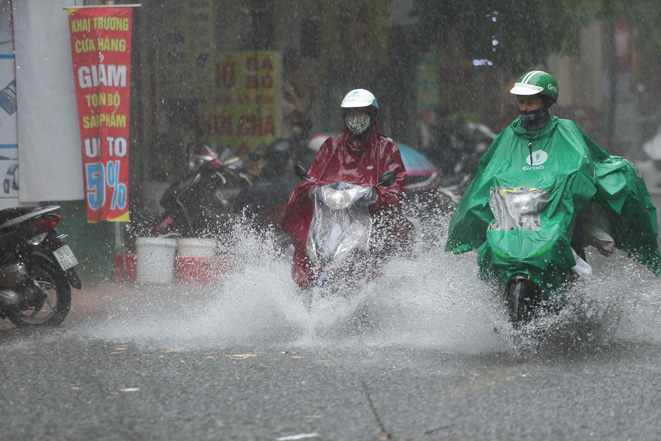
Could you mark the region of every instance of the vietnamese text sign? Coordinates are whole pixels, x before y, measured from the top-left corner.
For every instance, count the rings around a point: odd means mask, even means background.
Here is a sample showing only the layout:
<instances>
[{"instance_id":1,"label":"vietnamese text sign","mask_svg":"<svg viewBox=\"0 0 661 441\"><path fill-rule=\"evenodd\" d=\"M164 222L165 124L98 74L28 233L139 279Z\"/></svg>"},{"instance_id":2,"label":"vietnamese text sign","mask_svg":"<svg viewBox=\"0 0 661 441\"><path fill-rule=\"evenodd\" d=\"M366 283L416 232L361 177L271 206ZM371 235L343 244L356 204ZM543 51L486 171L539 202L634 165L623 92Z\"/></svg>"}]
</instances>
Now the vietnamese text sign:
<instances>
[{"instance_id":1,"label":"vietnamese text sign","mask_svg":"<svg viewBox=\"0 0 661 441\"><path fill-rule=\"evenodd\" d=\"M69 20L74 73L83 156L85 191L87 203L87 216L89 223L101 220L116 221L128 221L129 137L129 116L132 9L128 7L89 7L69 10Z\"/></svg>"},{"instance_id":2,"label":"vietnamese text sign","mask_svg":"<svg viewBox=\"0 0 661 441\"><path fill-rule=\"evenodd\" d=\"M230 147L236 154L245 158L261 144L268 145L280 136L281 59L278 51L251 51L249 52L220 52L216 54L215 73L216 86L213 99L198 103L198 123L213 142Z\"/></svg>"}]
</instances>

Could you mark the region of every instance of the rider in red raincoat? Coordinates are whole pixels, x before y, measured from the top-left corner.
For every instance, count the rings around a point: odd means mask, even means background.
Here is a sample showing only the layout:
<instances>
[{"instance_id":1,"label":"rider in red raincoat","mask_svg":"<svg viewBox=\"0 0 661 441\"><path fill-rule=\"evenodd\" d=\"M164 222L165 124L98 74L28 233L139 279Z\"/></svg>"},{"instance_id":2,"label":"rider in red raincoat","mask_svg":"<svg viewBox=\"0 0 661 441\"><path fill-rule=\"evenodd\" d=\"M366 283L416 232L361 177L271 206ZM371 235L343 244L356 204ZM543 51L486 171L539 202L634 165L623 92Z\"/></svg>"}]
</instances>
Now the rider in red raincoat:
<instances>
[{"instance_id":1,"label":"rider in red raincoat","mask_svg":"<svg viewBox=\"0 0 661 441\"><path fill-rule=\"evenodd\" d=\"M292 273L293 278L302 289L306 289L313 274L306 256L306 244L308 231L313 215L313 205L308 193L316 187L340 181L358 185L374 187L378 197L370 211L375 221L374 230L389 239L391 248L406 243L411 225L401 212L400 203L406 188L406 173L398 147L392 139L379 135L376 117L378 106L376 98L368 90L356 89L348 93L341 104L345 123L343 133L329 138L324 142L309 169L307 175L309 181L304 181L291 193L282 227L292 237L295 249ZM395 183L389 187L377 186L379 175L390 170L396 171L397 177Z\"/></svg>"}]
</instances>

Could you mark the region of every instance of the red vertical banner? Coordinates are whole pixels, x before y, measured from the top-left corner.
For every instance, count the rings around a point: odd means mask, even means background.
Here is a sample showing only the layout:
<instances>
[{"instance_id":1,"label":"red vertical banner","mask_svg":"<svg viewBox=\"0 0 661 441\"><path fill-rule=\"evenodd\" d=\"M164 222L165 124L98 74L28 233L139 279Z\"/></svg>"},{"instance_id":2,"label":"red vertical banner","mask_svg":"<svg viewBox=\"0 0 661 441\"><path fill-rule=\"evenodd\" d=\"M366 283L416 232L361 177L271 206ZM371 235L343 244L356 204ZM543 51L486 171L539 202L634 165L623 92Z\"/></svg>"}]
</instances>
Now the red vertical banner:
<instances>
[{"instance_id":1,"label":"red vertical banner","mask_svg":"<svg viewBox=\"0 0 661 441\"><path fill-rule=\"evenodd\" d=\"M74 75L81 137L88 222L107 221L129 221L128 202L129 166L130 86L132 7L89 7L69 10L69 17Z\"/></svg>"}]
</instances>

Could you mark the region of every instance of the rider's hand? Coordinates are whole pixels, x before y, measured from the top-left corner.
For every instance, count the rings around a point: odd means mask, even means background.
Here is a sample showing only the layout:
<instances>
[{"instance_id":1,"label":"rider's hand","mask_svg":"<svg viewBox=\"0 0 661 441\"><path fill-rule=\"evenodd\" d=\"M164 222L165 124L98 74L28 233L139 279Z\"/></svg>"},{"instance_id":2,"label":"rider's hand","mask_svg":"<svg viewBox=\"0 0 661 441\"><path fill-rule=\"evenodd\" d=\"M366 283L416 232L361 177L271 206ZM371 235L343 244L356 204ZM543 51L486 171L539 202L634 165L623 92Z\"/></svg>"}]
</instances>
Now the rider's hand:
<instances>
[{"instance_id":1,"label":"rider's hand","mask_svg":"<svg viewBox=\"0 0 661 441\"><path fill-rule=\"evenodd\" d=\"M462 244L453 249L453 253L456 255L462 254L468 252L472 250L472 248L471 246L466 244Z\"/></svg>"}]
</instances>

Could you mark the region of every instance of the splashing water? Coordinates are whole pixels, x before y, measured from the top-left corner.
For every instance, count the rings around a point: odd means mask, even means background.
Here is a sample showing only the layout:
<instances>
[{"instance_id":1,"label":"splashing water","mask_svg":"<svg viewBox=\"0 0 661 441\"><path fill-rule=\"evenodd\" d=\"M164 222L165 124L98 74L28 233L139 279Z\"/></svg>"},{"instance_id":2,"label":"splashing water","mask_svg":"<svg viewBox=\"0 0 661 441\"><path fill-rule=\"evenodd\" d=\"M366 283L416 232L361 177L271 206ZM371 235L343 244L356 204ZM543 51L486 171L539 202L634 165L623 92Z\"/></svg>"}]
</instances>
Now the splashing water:
<instances>
[{"instance_id":1,"label":"splashing water","mask_svg":"<svg viewBox=\"0 0 661 441\"><path fill-rule=\"evenodd\" d=\"M259 233L244 225L238 225L232 233L234 267L221 283L214 285L118 286L120 300L112 299L112 309L103 321L90 320L83 328L74 330L79 336L163 347L177 350L238 347L315 347L329 345L336 347L380 347L395 346L429 348L450 353L477 353L499 351L552 350L584 344L608 344L614 340L659 342L659 279L621 253L607 259L592 252L587 256L594 269L594 275L584 280L568 293L566 306L559 314L541 318L520 332L514 332L507 321L503 302L490 286L478 279L474 252L458 256L443 251L447 222L434 229L437 239L431 248L427 237L417 239L415 257L394 259L385 265L380 276L373 280L347 286L348 296L321 296L300 291L290 276L291 258L276 249L269 233Z\"/></svg>"}]
</instances>

